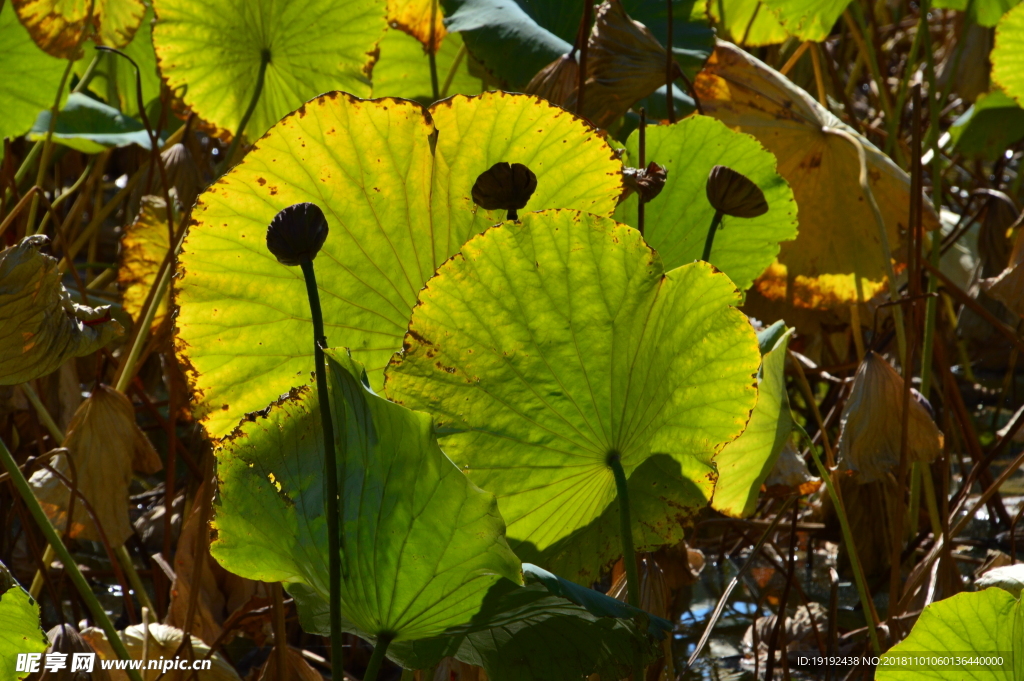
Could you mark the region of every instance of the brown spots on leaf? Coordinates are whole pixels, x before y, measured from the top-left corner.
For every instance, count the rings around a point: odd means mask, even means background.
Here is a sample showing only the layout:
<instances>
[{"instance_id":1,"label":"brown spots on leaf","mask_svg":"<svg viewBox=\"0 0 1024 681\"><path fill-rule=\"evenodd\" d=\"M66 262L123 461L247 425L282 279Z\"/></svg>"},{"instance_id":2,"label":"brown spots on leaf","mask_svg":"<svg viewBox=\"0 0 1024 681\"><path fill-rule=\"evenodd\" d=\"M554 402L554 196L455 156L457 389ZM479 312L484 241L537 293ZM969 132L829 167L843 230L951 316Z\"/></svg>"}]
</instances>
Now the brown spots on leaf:
<instances>
[{"instance_id":1,"label":"brown spots on leaf","mask_svg":"<svg viewBox=\"0 0 1024 681\"><path fill-rule=\"evenodd\" d=\"M257 182L262 186L266 185L266 179L262 177L257 177Z\"/></svg>"},{"instance_id":2,"label":"brown spots on leaf","mask_svg":"<svg viewBox=\"0 0 1024 681\"><path fill-rule=\"evenodd\" d=\"M270 195L275 196L278 192L278 188L276 187L270 187L269 192L270 190Z\"/></svg>"},{"instance_id":3,"label":"brown spots on leaf","mask_svg":"<svg viewBox=\"0 0 1024 681\"><path fill-rule=\"evenodd\" d=\"M818 151L803 160L800 164L802 168L811 169L815 169L820 167L822 158L822 153Z\"/></svg>"},{"instance_id":4,"label":"brown spots on leaf","mask_svg":"<svg viewBox=\"0 0 1024 681\"><path fill-rule=\"evenodd\" d=\"M434 364L437 368L447 373L452 374L456 373L456 368L447 366L438 361Z\"/></svg>"}]
</instances>

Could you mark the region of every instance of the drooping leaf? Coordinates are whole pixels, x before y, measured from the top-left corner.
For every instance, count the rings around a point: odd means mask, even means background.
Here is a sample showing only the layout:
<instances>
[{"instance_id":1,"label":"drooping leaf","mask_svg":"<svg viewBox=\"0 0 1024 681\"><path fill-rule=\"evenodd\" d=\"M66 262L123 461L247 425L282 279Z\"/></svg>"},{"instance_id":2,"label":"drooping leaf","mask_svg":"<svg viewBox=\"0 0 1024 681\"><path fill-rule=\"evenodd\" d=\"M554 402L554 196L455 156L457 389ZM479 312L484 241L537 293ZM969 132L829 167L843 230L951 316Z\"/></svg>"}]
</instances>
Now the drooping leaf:
<instances>
[{"instance_id":1,"label":"drooping leaf","mask_svg":"<svg viewBox=\"0 0 1024 681\"><path fill-rule=\"evenodd\" d=\"M833 27L849 4L850 0L763 0L766 9L773 11L786 31L803 41L822 42L831 32Z\"/></svg>"},{"instance_id":2,"label":"drooping leaf","mask_svg":"<svg viewBox=\"0 0 1024 681\"><path fill-rule=\"evenodd\" d=\"M372 639L387 631L398 641L436 636L450 627L468 623L480 609L489 589L502 578L520 582L520 563L504 541L504 526L494 496L475 487L445 456L436 443L429 416L408 410L375 395L361 381L364 369L342 352L330 352L328 369L339 462L343 559L342 599L344 616L362 636ZM316 398L306 391L271 408L267 416L243 425L218 453L219 501L214 524L218 533L210 552L230 571L252 579L303 584L324 600L328 599L328 561L323 476L322 436Z\"/></svg>"},{"instance_id":3,"label":"drooping leaf","mask_svg":"<svg viewBox=\"0 0 1024 681\"><path fill-rule=\"evenodd\" d=\"M415 100L427 106L434 101L432 90L429 59L420 43L402 31L388 29L380 44L380 55L372 70L372 94L373 98L386 97L398 97ZM435 57L439 81L438 88L442 98L456 94L473 95L479 94L484 88L481 79L470 72L470 57L464 53L460 34L451 34L445 39ZM454 73L446 91L444 86L454 68Z\"/></svg>"},{"instance_id":4,"label":"drooping leaf","mask_svg":"<svg viewBox=\"0 0 1024 681\"><path fill-rule=\"evenodd\" d=\"M1020 0L936 0L932 7L953 9L961 11L967 11L971 21L985 27L991 27L996 26L1002 16L1009 10L1019 4Z\"/></svg>"},{"instance_id":5,"label":"drooping leaf","mask_svg":"<svg viewBox=\"0 0 1024 681\"><path fill-rule=\"evenodd\" d=\"M974 104L950 126L949 132L953 149L968 156L977 157L990 161L994 161L1004 154L1007 148L1024 137L1024 110L1012 99L999 89L995 89L978 97Z\"/></svg>"},{"instance_id":6,"label":"drooping leaf","mask_svg":"<svg viewBox=\"0 0 1024 681\"><path fill-rule=\"evenodd\" d=\"M234 135L255 91L257 75L264 53L269 60L258 104L244 131L246 139L256 140L281 118L322 92L341 90L360 96L369 95L369 75L375 56L375 50L386 29L385 0L218 0L156 0L153 5L158 19L153 30L153 40L161 72L171 90L207 122Z\"/></svg>"},{"instance_id":7,"label":"drooping leaf","mask_svg":"<svg viewBox=\"0 0 1024 681\"><path fill-rule=\"evenodd\" d=\"M1016 598L1021 598L1022 591L1024 591L1024 564L1013 564L991 569L984 573L976 582L979 588L997 587L1006 591Z\"/></svg>"},{"instance_id":8,"label":"drooping leaf","mask_svg":"<svg viewBox=\"0 0 1024 681\"><path fill-rule=\"evenodd\" d=\"M1015 681L1024 677L1024 605L1003 589L989 588L979 592L962 593L927 606L909 635L884 655L894 662L903 655L915 658L946 658L950 654L965 657L1003 657L1003 665L959 664L920 665L879 663L875 677L880 681L908 681L922 679L937 679L945 681Z\"/></svg>"},{"instance_id":9,"label":"drooping leaf","mask_svg":"<svg viewBox=\"0 0 1024 681\"><path fill-rule=\"evenodd\" d=\"M145 6L142 0L11 0L14 9L36 43L49 54L60 59L79 58L81 54L80 46L84 38L91 38L99 44L117 48L123 47L130 42L142 22Z\"/></svg>"},{"instance_id":10,"label":"drooping leaf","mask_svg":"<svg viewBox=\"0 0 1024 681\"><path fill-rule=\"evenodd\" d=\"M725 34L719 33L721 37L739 45L750 47L757 47L781 43L789 37L789 33L780 23L774 11L762 0L709 0L708 11L720 29L724 29Z\"/></svg>"},{"instance_id":11,"label":"drooping leaf","mask_svg":"<svg viewBox=\"0 0 1024 681\"><path fill-rule=\"evenodd\" d=\"M431 413L447 453L479 485L497 494L512 548L523 557L581 583L590 583L621 551L616 515L605 513L617 503L608 457L617 452L628 476L656 453L680 470L682 502L672 515L693 513L707 503L715 476L711 457L743 430L755 398L752 378L760 361L754 333L745 317L733 307L740 297L731 281L705 263L692 263L666 273L659 258L634 230L601 217L569 211L544 211L495 227L474 238L427 283L413 312L403 354L394 358L387 371L387 394L402 404ZM650 549L645 532L664 522L664 515L648 515L631 504L639 551Z\"/></svg>"},{"instance_id":12,"label":"drooping leaf","mask_svg":"<svg viewBox=\"0 0 1024 681\"><path fill-rule=\"evenodd\" d=\"M1024 105L1024 4L1019 4L1001 18L996 26L995 44L990 55L992 67L992 80L997 84L1020 105Z\"/></svg>"},{"instance_id":13,"label":"drooping leaf","mask_svg":"<svg viewBox=\"0 0 1024 681\"><path fill-rule=\"evenodd\" d=\"M491 92L474 99L458 96L426 110L412 102L389 100L366 102L336 92L314 100L275 127L241 163L200 197L180 262L184 276L175 282L180 313L177 319L180 354L191 364L193 381L203 398L197 409L214 437L228 433L244 414L260 409L305 379L310 366L309 313L300 271L281 266L265 247L266 226L280 209L299 202L314 201L327 215L330 233L316 264L329 343L347 347L367 366L372 386L381 386L386 361L398 349L419 290L440 264L459 250L466 239L502 219L506 211L485 211L472 205L471 188L480 174L499 161L524 163L537 175L538 185L525 211L564 206L610 216L621 188L621 163L596 131L561 109L532 97Z\"/></svg>"},{"instance_id":14,"label":"drooping leaf","mask_svg":"<svg viewBox=\"0 0 1024 681\"><path fill-rule=\"evenodd\" d=\"M53 138L64 145L88 154L95 154L109 148L122 147L136 144L145 149L151 149L151 140L142 123L126 116L116 109L81 93L71 93L59 114L53 134ZM43 110L39 115L29 134L31 140L44 140L50 125L51 111Z\"/></svg>"},{"instance_id":15,"label":"drooping leaf","mask_svg":"<svg viewBox=\"0 0 1024 681\"><path fill-rule=\"evenodd\" d=\"M185 635L182 630L165 624L152 623L147 626L139 624L127 627L119 635L133 660L181 659L181 646ZM191 648L196 659L211 659L211 668L200 673L209 681L241 681L233 666L196 636L190 636ZM81 632L82 637L95 649L102 660L114 660L118 659L103 630L96 627L89 627ZM165 673L147 672L155 676L159 675L162 681L187 681L196 674L191 670L172 670ZM125 671L110 671L112 681L129 681Z\"/></svg>"},{"instance_id":16,"label":"drooping leaf","mask_svg":"<svg viewBox=\"0 0 1024 681\"><path fill-rule=\"evenodd\" d=\"M733 517L749 517L755 510L761 486L772 471L779 455L789 438L793 425L785 379L785 366L786 352L791 330L787 331L782 321L760 332L762 359L757 401L746 428L738 438L727 444L714 459L719 474L711 507L724 514Z\"/></svg>"},{"instance_id":17,"label":"drooping leaf","mask_svg":"<svg viewBox=\"0 0 1024 681\"><path fill-rule=\"evenodd\" d=\"M440 0L387 0L387 19L392 28L396 28L417 39L423 47L437 52L446 36Z\"/></svg>"},{"instance_id":18,"label":"drooping leaf","mask_svg":"<svg viewBox=\"0 0 1024 681\"><path fill-rule=\"evenodd\" d=\"M664 165L668 170L667 181L660 195L645 206L645 238L663 259L666 268L671 269L700 258L715 211L707 199L705 187L709 172L716 165L724 165L746 176L764 192L770 210L765 215L751 219L725 218L715 238L710 262L728 275L744 291L772 263L779 251L779 242L795 239L797 232L797 206L788 183L777 173L775 157L750 135L734 132L721 122L706 116L691 116L672 125L649 127L646 136L646 159ZM620 204L616 212L616 219L635 227L637 223L637 198L633 196ZM639 157L638 133L634 132L627 141L628 164L637 165Z\"/></svg>"},{"instance_id":19,"label":"drooping leaf","mask_svg":"<svg viewBox=\"0 0 1024 681\"><path fill-rule=\"evenodd\" d=\"M121 291L123 308L137 323L141 322L140 314L151 288L156 282L156 276L168 249L170 240L166 206L163 199L151 195L143 197L141 210L135 221L124 230L121 247L120 262L117 272L118 286ZM152 321L152 328L158 327L166 314L169 296L165 296L162 300L157 302L158 307Z\"/></svg>"},{"instance_id":20,"label":"drooping leaf","mask_svg":"<svg viewBox=\"0 0 1024 681\"><path fill-rule=\"evenodd\" d=\"M769 299L788 301L800 307L821 308L847 304L858 299L856 279L860 278L865 301L884 288L885 266L879 227L859 184L858 149L846 138L827 132L838 129L855 136L865 148L869 185L878 203L894 257L901 258L901 240L909 217L910 177L886 156L778 72L728 42L719 42L711 59L694 83L706 113L721 120L729 127L752 135L777 157L779 174L789 182L799 209L800 236L794 241L782 244L778 259L755 285ZM929 201L925 201L924 229L937 229L938 219Z\"/></svg>"},{"instance_id":21,"label":"drooping leaf","mask_svg":"<svg viewBox=\"0 0 1024 681\"><path fill-rule=\"evenodd\" d=\"M66 64L60 60L52 57L37 47L21 24L9 3L4 3L0 8L0 71L4 76L0 81L0 100L3 104L3 114L0 118L0 139L17 137L28 131L40 111L53 106Z\"/></svg>"},{"instance_id":22,"label":"drooping leaf","mask_svg":"<svg viewBox=\"0 0 1024 681\"><path fill-rule=\"evenodd\" d=\"M622 678L628 675L634 652L639 651L647 663L659 655L652 644L671 631L671 623L648 614L640 615L648 624L645 632L634 622L639 611L601 593L581 587L530 564L523 564L525 587L503 580L491 587L481 609L469 624L452 628L434 638L392 643L388 656L406 668L431 668L445 657L453 657L465 663L482 666L493 681L561 681L565 679L581 679L595 673L607 678ZM307 631L324 635L329 633L327 604L305 589L293 586L291 592L299 606L300 620Z\"/></svg>"},{"instance_id":23,"label":"drooping leaf","mask_svg":"<svg viewBox=\"0 0 1024 681\"><path fill-rule=\"evenodd\" d=\"M110 319L109 306L103 306L95 309L73 303L61 282L57 259L39 252L48 242L46 236L24 237L17 245L0 252L0 385L11 385L47 375L58 368L65 360L90 354L124 332L120 324Z\"/></svg>"},{"instance_id":24,"label":"drooping leaf","mask_svg":"<svg viewBox=\"0 0 1024 681\"><path fill-rule=\"evenodd\" d=\"M24 679L29 673L15 671L18 654L41 653L48 647L48 641L40 626L39 605L24 588L20 586L4 565L0 562L0 668L3 672L4 678L15 679Z\"/></svg>"},{"instance_id":25,"label":"drooping leaf","mask_svg":"<svg viewBox=\"0 0 1024 681\"><path fill-rule=\"evenodd\" d=\"M120 547L133 533L128 511L129 486L135 471L149 475L162 469L162 462L147 437L136 423L133 405L125 395L101 384L80 406L69 424L64 443L66 451L51 458L50 465L60 476L44 467L38 470L28 480L43 509L61 532L67 528L70 497L69 483L73 484L91 506L102 529L102 534L79 497L75 499L68 536L100 542L105 538L113 548ZM68 456L75 465L69 465Z\"/></svg>"}]
</instances>

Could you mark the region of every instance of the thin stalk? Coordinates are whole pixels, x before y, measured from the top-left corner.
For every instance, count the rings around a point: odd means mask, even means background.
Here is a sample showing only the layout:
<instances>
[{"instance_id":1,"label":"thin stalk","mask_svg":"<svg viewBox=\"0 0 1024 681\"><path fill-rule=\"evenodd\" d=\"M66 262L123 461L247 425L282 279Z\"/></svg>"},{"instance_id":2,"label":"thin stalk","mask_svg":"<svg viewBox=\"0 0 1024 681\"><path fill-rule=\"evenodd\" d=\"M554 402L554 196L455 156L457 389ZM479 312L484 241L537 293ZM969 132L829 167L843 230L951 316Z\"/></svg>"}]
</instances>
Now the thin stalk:
<instances>
[{"instance_id":1,"label":"thin stalk","mask_svg":"<svg viewBox=\"0 0 1024 681\"><path fill-rule=\"evenodd\" d=\"M377 641L363 677L363 681L376 681L378 675L388 648L395 635L388 633L382 633L377 637Z\"/></svg>"},{"instance_id":2,"label":"thin stalk","mask_svg":"<svg viewBox=\"0 0 1024 681\"><path fill-rule=\"evenodd\" d=\"M37 170L35 185L42 188L45 178L47 169L52 153L52 138L58 118L61 98L69 76L74 64L74 60L69 60L63 74L51 112L48 129L43 142L42 157ZM37 193L33 198L29 211L27 229L31 234L35 234L39 231L34 227L35 219L38 208L39 197Z\"/></svg>"},{"instance_id":3,"label":"thin stalk","mask_svg":"<svg viewBox=\"0 0 1024 681\"><path fill-rule=\"evenodd\" d=\"M446 98L451 85L462 61L465 57L467 50L464 42L460 47L449 69L439 95L441 99Z\"/></svg>"},{"instance_id":4,"label":"thin stalk","mask_svg":"<svg viewBox=\"0 0 1024 681\"><path fill-rule=\"evenodd\" d=\"M589 39L589 33L592 21L593 0L583 0L584 6L583 15L579 37L579 67L577 93L576 114L578 116L583 117L585 94L586 71L587 63Z\"/></svg>"},{"instance_id":5,"label":"thin stalk","mask_svg":"<svg viewBox=\"0 0 1024 681\"><path fill-rule=\"evenodd\" d=\"M792 521L790 537L789 557L787 569L786 580L780 602L775 624L769 644L766 666L765 679L770 680L774 679L775 654L780 636L784 633L784 625L788 600L794 576L795 564L795 552L797 540L797 527L799 506L795 505L792 512ZM786 648L784 644L782 652L782 659L786 660Z\"/></svg>"},{"instance_id":6,"label":"thin stalk","mask_svg":"<svg viewBox=\"0 0 1024 681\"><path fill-rule=\"evenodd\" d=\"M632 533L628 484L621 462L619 453L613 450L607 457L606 462L613 474L616 486L620 525L620 538L624 564L627 580L627 592L629 604L636 608L641 608L640 591L640 583L637 566L637 562ZM639 681L644 678L642 661L639 652L634 652L634 681Z\"/></svg>"},{"instance_id":7,"label":"thin stalk","mask_svg":"<svg viewBox=\"0 0 1024 681\"><path fill-rule=\"evenodd\" d=\"M432 90L433 101L437 101L441 98L440 94L439 81L436 60L436 28L437 6L437 0L431 0L429 36L429 44L427 48Z\"/></svg>"},{"instance_id":8,"label":"thin stalk","mask_svg":"<svg viewBox=\"0 0 1024 681\"><path fill-rule=\"evenodd\" d=\"M275 654L279 679L286 679L290 677L287 659L288 646L287 642L285 610L282 583L276 583L271 586L273 613L274 652Z\"/></svg>"},{"instance_id":9,"label":"thin stalk","mask_svg":"<svg viewBox=\"0 0 1024 681\"><path fill-rule=\"evenodd\" d=\"M61 561L66 571L89 610L95 622L103 629L114 652L121 660L130 660L131 657L113 624L80 570L74 558L61 541L57 532L35 497L29 485L3 440L0 438L0 462L6 470L34 520ZM137 670L126 668L126 672L133 681L143 681Z\"/></svg>"},{"instance_id":10,"label":"thin stalk","mask_svg":"<svg viewBox=\"0 0 1024 681\"><path fill-rule=\"evenodd\" d=\"M145 314L139 322L137 334L128 356L121 368L114 388L121 393L126 392L129 383L134 375L134 369L147 339L152 322L161 301L169 285L173 267L169 266L164 268L161 276L155 288L155 294L146 309Z\"/></svg>"},{"instance_id":11,"label":"thin stalk","mask_svg":"<svg viewBox=\"0 0 1024 681\"><path fill-rule=\"evenodd\" d=\"M851 564L858 593L865 615L868 633L874 653L879 656L882 651L877 633L878 619L868 588L844 506L832 481L830 471L825 467L810 438L800 425L794 427L806 438L810 452L821 477L825 484L839 520L845 544L849 549Z\"/></svg>"},{"instance_id":12,"label":"thin stalk","mask_svg":"<svg viewBox=\"0 0 1024 681\"><path fill-rule=\"evenodd\" d=\"M320 413L324 437L325 461L325 475L327 492L326 509L328 530L329 558L330 630L331 636L332 664L341 674L343 669L343 638L341 604L341 554L340 515L339 510L342 506L339 496L338 472L332 416L330 407L324 350L327 346L320 301L312 260L301 264L307 290L314 330L315 372ZM374 656L381 647L381 658L389 642L378 641Z\"/></svg>"},{"instance_id":13,"label":"thin stalk","mask_svg":"<svg viewBox=\"0 0 1024 681\"><path fill-rule=\"evenodd\" d=\"M64 434L62 430L54 420L48 411L38 395L32 387L30 383L27 382L21 385L23 392L35 410L39 419L49 432L54 441L55 446L60 446L63 442L64 438Z\"/></svg>"},{"instance_id":14,"label":"thin stalk","mask_svg":"<svg viewBox=\"0 0 1024 681\"><path fill-rule=\"evenodd\" d=\"M154 613L155 609L144 586L140 576L134 566L133 561L125 545L123 544L114 550L115 553L124 570L129 583L136 593L136 597L143 609L147 608Z\"/></svg>"},{"instance_id":15,"label":"thin stalk","mask_svg":"<svg viewBox=\"0 0 1024 681\"><path fill-rule=\"evenodd\" d=\"M79 81L72 90L73 93L81 93L87 89L95 73L95 71L102 57L102 52L96 52Z\"/></svg>"},{"instance_id":16,"label":"thin stalk","mask_svg":"<svg viewBox=\"0 0 1024 681\"><path fill-rule=\"evenodd\" d=\"M646 167L646 111L644 107L641 107L639 113L640 120L638 131L638 140L639 166L642 172ZM642 192L637 192L638 204L638 217L637 228L642 237L645 232L645 202Z\"/></svg>"},{"instance_id":17,"label":"thin stalk","mask_svg":"<svg viewBox=\"0 0 1024 681\"><path fill-rule=\"evenodd\" d=\"M810 52L812 60L812 64L815 80L819 103L828 110L829 108L821 61L820 46L816 43L811 46Z\"/></svg>"},{"instance_id":18,"label":"thin stalk","mask_svg":"<svg viewBox=\"0 0 1024 681\"><path fill-rule=\"evenodd\" d=\"M257 76L254 93L230 144L218 171L218 175L222 175L230 166L231 160L239 146L246 127L258 103L263 88L266 70L271 58L270 49L262 49L261 54L261 60Z\"/></svg>"},{"instance_id":19,"label":"thin stalk","mask_svg":"<svg viewBox=\"0 0 1024 681\"><path fill-rule=\"evenodd\" d=\"M666 95L668 120L670 124L675 122L674 100L673 95L674 68L674 59L672 43L673 39L673 0L666 0L667 20L666 63Z\"/></svg>"},{"instance_id":20,"label":"thin stalk","mask_svg":"<svg viewBox=\"0 0 1024 681\"><path fill-rule=\"evenodd\" d=\"M720 210L716 210L707 235L702 255L702 260L709 263L715 236L722 222L723 214Z\"/></svg>"},{"instance_id":21,"label":"thin stalk","mask_svg":"<svg viewBox=\"0 0 1024 681\"><path fill-rule=\"evenodd\" d=\"M879 68L871 33L864 17L861 7L853 2L844 12L844 18L858 47L864 54L874 81L879 92L879 98L885 116L887 128L891 127L894 119L887 86ZM889 135L894 136L893 132L889 129Z\"/></svg>"}]
</instances>

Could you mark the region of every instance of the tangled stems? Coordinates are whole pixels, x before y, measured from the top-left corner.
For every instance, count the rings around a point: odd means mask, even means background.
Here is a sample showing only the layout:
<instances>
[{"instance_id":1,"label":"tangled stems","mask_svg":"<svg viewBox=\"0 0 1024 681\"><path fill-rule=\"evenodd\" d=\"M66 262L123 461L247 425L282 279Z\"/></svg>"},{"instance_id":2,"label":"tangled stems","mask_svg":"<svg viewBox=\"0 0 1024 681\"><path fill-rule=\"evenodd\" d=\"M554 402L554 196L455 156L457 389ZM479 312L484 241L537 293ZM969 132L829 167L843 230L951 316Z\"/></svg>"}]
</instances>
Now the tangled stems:
<instances>
[{"instance_id":1,"label":"tangled stems","mask_svg":"<svg viewBox=\"0 0 1024 681\"><path fill-rule=\"evenodd\" d=\"M721 224L723 214L721 210L716 210L707 235L702 256L701 259L706 262L710 262L710 257L716 232L717 232Z\"/></svg>"},{"instance_id":2,"label":"tangled stems","mask_svg":"<svg viewBox=\"0 0 1024 681\"><path fill-rule=\"evenodd\" d=\"M640 609L640 586L634 545L631 530L631 523L628 484L621 462L620 454L613 450L608 455L606 463L613 473L615 481L620 513L620 536L627 582L627 592L629 604L636 608ZM643 679L643 665L638 651L634 655L634 679Z\"/></svg>"},{"instance_id":3,"label":"tangled stems","mask_svg":"<svg viewBox=\"0 0 1024 681\"><path fill-rule=\"evenodd\" d=\"M333 424L330 408L324 350L327 345L320 302L312 259L301 263L310 306L314 329L315 372L318 398L324 438L327 501L326 505L329 557L329 593L332 666L336 669L343 669L343 649L341 615L341 581L339 499L337 465Z\"/></svg>"}]
</instances>

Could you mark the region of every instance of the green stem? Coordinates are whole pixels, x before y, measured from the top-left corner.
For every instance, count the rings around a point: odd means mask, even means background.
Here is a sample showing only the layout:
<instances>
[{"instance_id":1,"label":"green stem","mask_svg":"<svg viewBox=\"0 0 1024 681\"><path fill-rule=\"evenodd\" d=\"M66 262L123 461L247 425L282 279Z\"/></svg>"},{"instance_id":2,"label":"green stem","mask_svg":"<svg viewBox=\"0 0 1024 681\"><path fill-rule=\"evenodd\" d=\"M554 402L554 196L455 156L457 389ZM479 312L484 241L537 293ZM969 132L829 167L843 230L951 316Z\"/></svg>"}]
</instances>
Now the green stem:
<instances>
[{"instance_id":1,"label":"green stem","mask_svg":"<svg viewBox=\"0 0 1024 681\"><path fill-rule=\"evenodd\" d=\"M621 464L620 454L614 450L608 454L606 462L613 474L616 486L620 521L620 536L623 559L627 580L627 592L629 604L638 609L641 608L640 587L636 556L632 534L628 485L627 479ZM643 681L643 664L638 651L634 651L634 681Z\"/></svg>"},{"instance_id":2,"label":"green stem","mask_svg":"<svg viewBox=\"0 0 1024 681\"><path fill-rule=\"evenodd\" d=\"M332 416L330 407L324 350L327 346L320 302L312 260L301 264L307 290L314 330L315 373L320 412L324 436L326 495L326 510L328 530L330 626L332 657L332 667L338 671L339 678L343 673L343 638L341 604L341 556L338 472ZM387 643L382 645L386 649Z\"/></svg>"},{"instance_id":3,"label":"green stem","mask_svg":"<svg viewBox=\"0 0 1024 681\"><path fill-rule=\"evenodd\" d=\"M388 648L395 635L388 633L382 633L377 638L377 642L374 648L366 670L364 674L363 681L376 681L378 675Z\"/></svg>"},{"instance_id":4,"label":"green stem","mask_svg":"<svg viewBox=\"0 0 1024 681\"><path fill-rule=\"evenodd\" d=\"M244 114L226 153L219 169L218 175L222 175L230 166L231 159L237 150L246 127L258 103L264 84L266 70L271 58L270 49L263 49L261 53L261 61L257 76L255 89L251 100Z\"/></svg>"},{"instance_id":5,"label":"green stem","mask_svg":"<svg viewBox=\"0 0 1024 681\"><path fill-rule=\"evenodd\" d=\"M449 69L440 93L440 98L444 98L448 96L448 92L450 88L458 69L466 55L467 49L464 42L460 47Z\"/></svg>"},{"instance_id":6,"label":"green stem","mask_svg":"<svg viewBox=\"0 0 1024 681\"><path fill-rule=\"evenodd\" d=\"M28 483L2 439L0 439L0 461L36 523L61 561L66 572L77 589L96 623L103 629L114 652L122 660L132 659L107 614L78 567L74 558L62 543L56 530L39 504ZM134 681L143 681L136 670L126 669L127 674Z\"/></svg>"},{"instance_id":7,"label":"green stem","mask_svg":"<svg viewBox=\"0 0 1024 681\"><path fill-rule=\"evenodd\" d=\"M173 270L173 266L166 266L160 279L156 284L157 288L153 297L143 317L139 322L139 329L129 354L121 370L115 385L115 389L122 393L126 392L129 383L134 375L135 366L140 356L145 343L156 312L168 287Z\"/></svg>"},{"instance_id":8,"label":"green stem","mask_svg":"<svg viewBox=\"0 0 1024 681\"><path fill-rule=\"evenodd\" d=\"M877 634L877 621L867 584L855 545L854 539L844 507L831 479L830 473L823 463L810 437L798 424L795 428L804 436L821 478L825 484L839 520L844 541L850 552L851 564L858 593L865 615L868 633L875 654L880 655L882 651Z\"/></svg>"},{"instance_id":9,"label":"green stem","mask_svg":"<svg viewBox=\"0 0 1024 681\"><path fill-rule=\"evenodd\" d=\"M702 256L702 260L710 263L710 259L715 235L720 227L723 216L721 211L716 210L710 227L706 239Z\"/></svg>"},{"instance_id":10,"label":"green stem","mask_svg":"<svg viewBox=\"0 0 1024 681\"><path fill-rule=\"evenodd\" d=\"M429 35L429 43L427 49L431 80L433 101L437 102L440 98L440 91L436 60L436 28L437 0L432 0L431 5Z\"/></svg>"},{"instance_id":11,"label":"green stem","mask_svg":"<svg viewBox=\"0 0 1024 681\"><path fill-rule=\"evenodd\" d=\"M52 153L52 136L55 130L60 108L61 98L75 60L69 60L64 71L51 112L48 129L43 142L42 158L37 170L36 185L42 187ZM32 234L39 233L35 226L35 219L38 208L39 198L38 194L33 197L28 216L27 229Z\"/></svg>"},{"instance_id":12,"label":"green stem","mask_svg":"<svg viewBox=\"0 0 1024 681\"><path fill-rule=\"evenodd\" d=\"M151 612L156 612L153 604L149 597L141 578L136 569L130 554L124 544L114 550L116 555L124 570L130 584L135 591L140 605L143 609L148 608Z\"/></svg>"}]
</instances>

